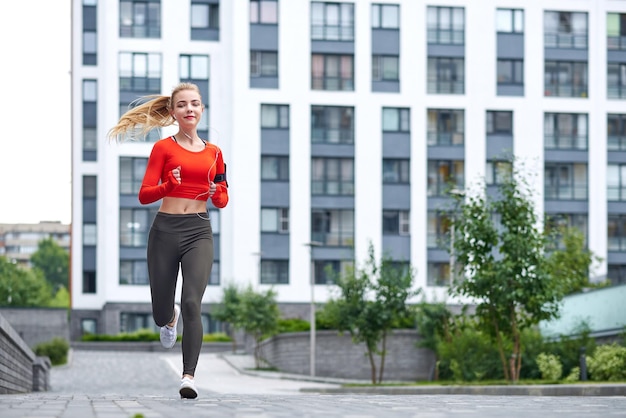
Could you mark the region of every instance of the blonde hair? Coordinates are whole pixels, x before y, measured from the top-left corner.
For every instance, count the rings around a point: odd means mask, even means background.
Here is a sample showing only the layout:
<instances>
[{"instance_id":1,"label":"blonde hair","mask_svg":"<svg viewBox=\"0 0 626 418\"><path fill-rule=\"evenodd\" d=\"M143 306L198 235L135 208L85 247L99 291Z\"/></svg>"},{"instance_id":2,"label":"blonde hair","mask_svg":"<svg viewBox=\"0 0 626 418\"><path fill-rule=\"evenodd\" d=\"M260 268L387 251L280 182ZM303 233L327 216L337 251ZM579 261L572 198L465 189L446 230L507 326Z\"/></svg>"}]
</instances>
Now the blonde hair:
<instances>
[{"instance_id":1,"label":"blonde hair","mask_svg":"<svg viewBox=\"0 0 626 418\"><path fill-rule=\"evenodd\" d=\"M123 114L116 125L110 129L107 135L108 139L121 142L126 139L133 140L139 137L144 138L153 128L171 126L175 121L171 114L173 100L177 93L186 90L192 90L201 95L200 90L196 84L183 82L174 87L170 96L158 95L150 95L141 97L131 103L130 106L139 102L144 102L131 108Z\"/></svg>"}]
</instances>

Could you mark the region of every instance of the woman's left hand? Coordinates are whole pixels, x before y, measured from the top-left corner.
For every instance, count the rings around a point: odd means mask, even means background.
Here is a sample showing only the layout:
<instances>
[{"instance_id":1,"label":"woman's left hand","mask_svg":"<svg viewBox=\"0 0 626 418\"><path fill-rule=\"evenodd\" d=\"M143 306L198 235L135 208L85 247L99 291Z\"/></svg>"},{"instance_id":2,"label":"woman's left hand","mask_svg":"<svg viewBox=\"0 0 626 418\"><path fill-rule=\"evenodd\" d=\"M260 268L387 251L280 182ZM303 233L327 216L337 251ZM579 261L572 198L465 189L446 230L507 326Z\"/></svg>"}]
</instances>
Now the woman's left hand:
<instances>
[{"instance_id":1,"label":"woman's left hand","mask_svg":"<svg viewBox=\"0 0 626 418\"><path fill-rule=\"evenodd\" d=\"M211 197L215 194L217 187L215 183L214 182L210 182L209 189L209 196Z\"/></svg>"}]
</instances>

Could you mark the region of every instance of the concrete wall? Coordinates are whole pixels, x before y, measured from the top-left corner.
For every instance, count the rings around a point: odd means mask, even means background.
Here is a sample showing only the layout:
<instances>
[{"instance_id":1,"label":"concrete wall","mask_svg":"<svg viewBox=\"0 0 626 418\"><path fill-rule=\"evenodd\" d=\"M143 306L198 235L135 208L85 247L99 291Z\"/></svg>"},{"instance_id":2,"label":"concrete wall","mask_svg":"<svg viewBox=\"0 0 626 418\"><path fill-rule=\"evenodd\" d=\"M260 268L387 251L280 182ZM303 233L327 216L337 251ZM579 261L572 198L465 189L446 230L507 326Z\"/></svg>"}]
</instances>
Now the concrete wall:
<instances>
[{"instance_id":1,"label":"concrete wall","mask_svg":"<svg viewBox=\"0 0 626 418\"><path fill-rule=\"evenodd\" d=\"M62 338L69 342L69 333L68 310L63 308L0 308L0 313L8 321L19 336L31 349L40 343L49 341L56 337Z\"/></svg>"},{"instance_id":2,"label":"concrete wall","mask_svg":"<svg viewBox=\"0 0 626 418\"><path fill-rule=\"evenodd\" d=\"M27 392L48 390L49 384L50 362L48 358L37 357L4 317L0 313L0 394L26 393Z\"/></svg>"},{"instance_id":3,"label":"concrete wall","mask_svg":"<svg viewBox=\"0 0 626 418\"><path fill-rule=\"evenodd\" d=\"M341 335L336 331L325 331L317 331L315 350L316 376L364 380L371 380L371 369L365 346L361 344L354 344L349 334ZM387 355L385 361L383 381L409 381L428 380L435 361L434 353L427 349L417 347L420 338L415 330L395 330L387 340ZM307 332L282 334L267 340L261 344L262 355L266 362L282 371L280 372L308 375L310 362L310 334ZM379 358L376 358L377 369L380 365Z\"/></svg>"}]
</instances>

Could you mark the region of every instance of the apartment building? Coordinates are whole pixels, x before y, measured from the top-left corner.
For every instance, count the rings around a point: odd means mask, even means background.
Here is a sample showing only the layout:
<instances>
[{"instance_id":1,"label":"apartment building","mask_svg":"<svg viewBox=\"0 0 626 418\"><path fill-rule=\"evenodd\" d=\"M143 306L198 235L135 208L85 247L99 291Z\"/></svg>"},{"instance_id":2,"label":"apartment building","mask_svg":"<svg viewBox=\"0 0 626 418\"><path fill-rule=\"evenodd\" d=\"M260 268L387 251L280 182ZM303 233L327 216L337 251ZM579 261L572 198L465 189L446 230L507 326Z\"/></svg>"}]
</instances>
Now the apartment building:
<instances>
[{"instance_id":1,"label":"apartment building","mask_svg":"<svg viewBox=\"0 0 626 418\"><path fill-rule=\"evenodd\" d=\"M0 255L5 257L12 262L25 266L30 266L30 258L32 254L38 250L38 245L41 240L50 239L69 252L70 246L70 225L54 221L42 221L36 224L27 224L23 223L15 224L0 224Z\"/></svg>"},{"instance_id":2,"label":"apartment building","mask_svg":"<svg viewBox=\"0 0 626 418\"><path fill-rule=\"evenodd\" d=\"M206 110L198 134L221 147L229 170L230 204L220 211L208 204L215 238L215 264L204 299L204 323L207 333L219 327L210 316L211 304L221 299L222 287L230 283L275 289L284 315L307 318L310 299L322 302L332 296L333 286L327 273L364 260L369 246L416 270L416 283L429 299L447 300L451 261L445 242L450 222L440 209L450 207L449 187L465 190L484 181L490 191L511 171L510 156L522 161L537 175L532 178L537 207L549 228L562 224L577 226L584 234L588 247L603 260L594 272L618 285L626 281L626 0L546 0L538 3L519 0L363 0L341 1L283 0L73 0L72 72L73 104L72 336L88 332L113 333L152 326L146 260L147 234L158 204L141 206L136 198L152 143L170 131L152 132L143 142L107 143L106 132L136 99L147 94L168 94L180 80L200 85Z\"/></svg>"}]
</instances>

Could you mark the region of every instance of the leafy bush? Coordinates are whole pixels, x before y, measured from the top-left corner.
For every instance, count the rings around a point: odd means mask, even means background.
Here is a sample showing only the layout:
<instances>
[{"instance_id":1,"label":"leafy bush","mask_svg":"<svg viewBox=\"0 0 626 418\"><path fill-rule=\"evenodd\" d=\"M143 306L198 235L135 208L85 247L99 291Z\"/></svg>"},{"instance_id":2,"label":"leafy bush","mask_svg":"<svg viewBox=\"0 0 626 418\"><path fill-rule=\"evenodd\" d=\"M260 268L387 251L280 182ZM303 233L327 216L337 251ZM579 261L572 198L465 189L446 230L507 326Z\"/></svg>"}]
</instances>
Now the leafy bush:
<instances>
[{"instance_id":1,"label":"leafy bush","mask_svg":"<svg viewBox=\"0 0 626 418\"><path fill-rule=\"evenodd\" d=\"M143 342L160 341L160 334L148 329L143 329L130 333L120 333L115 335L103 334L86 334L81 337L81 341L98 342ZM203 334L203 342L228 342L232 340L224 333L213 333L211 334ZM179 334L177 341L181 341L181 337Z\"/></svg>"},{"instance_id":2,"label":"leafy bush","mask_svg":"<svg viewBox=\"0 0 626 418\"><path fill-rule=\"evenodd\" d=\"M562 365L558 356L551 354L541 353L537 356L536 361L542 376L542 379L550 381L557 381L561 378L562 374Z\"/></svg>"},{"instance_id":3,"label":"leafy bush","mask_svg":"<svg viewBox=\"0 0 626 418\"><path fill-rule=\"evenodd\" d=\"M570 383L578 382L580 379L580 367L573 367L569 375L564 379L565 382Z\"/></svg>"},{"instance_id":4,"label":"leafy bush","mask_svg":"<svg viewBox=\"0 0 626 418\"><path fill-rule=\"evenodd\" d=\"M41 343L35 346L34 353L38 356L46 356L49 358L52 365L59 365L67 363L67 357L69 349L69 343L64 339L57 337L49 341Z\"/></svg>"},{"instance_id":5,"label":"leafy bush","mask_svg":"<svg viewBox=\"0 0 626 418\"><path fill-rule=\"evenodd\" d=\"M203 342L231 342L232 339L225 333L221 332L215 332L217 333L204 334L203 337Z\"/></svg>"},{"instance_id":6,"label":"leafy bush","mask_svg":"<svg viewBox=\"0 0 626 418\"><path fill-rule=\"evenodd\" d=\"M278 320L278 333L301 332L310 331L310 322L299 318L282 318Z\"/></svg>"},{"instance_id":7,"label":"leafy bush","mask_svg":"<svg viewBox=\"0 0 626 418\"><path fill-rule=\"evenodd\" d=\"M626 380L626 347L620 346L616 343L608 345L602 345L597 347L593 355L587 358L588 369L592 380L601 381L619 381Z\"/></svg>"}]
</instances>

